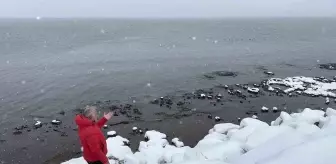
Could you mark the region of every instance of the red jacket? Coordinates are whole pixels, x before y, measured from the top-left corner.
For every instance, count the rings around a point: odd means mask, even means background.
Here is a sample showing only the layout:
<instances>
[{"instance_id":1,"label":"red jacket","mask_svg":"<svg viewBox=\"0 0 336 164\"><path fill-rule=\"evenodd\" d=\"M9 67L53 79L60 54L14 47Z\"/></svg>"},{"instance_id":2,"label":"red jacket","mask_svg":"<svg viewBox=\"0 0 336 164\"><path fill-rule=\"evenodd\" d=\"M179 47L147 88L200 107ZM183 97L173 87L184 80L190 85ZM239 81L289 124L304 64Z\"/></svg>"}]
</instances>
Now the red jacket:
<instances>
[{"instance_id":1,"label":"red jacket","mask_svg":"<svg viewBox=\"0 0 336 164\"><path fill-rule=\"evenodd\" d=\"M91 162L99 161L105 164L106 163L108 162L108 158L106 157L107 151L106 140L101 130L103 126L107 121L108 120L104 117L97 122L94 122L90 120L82 115L78 115L75 117L75 121L78 126L78 132L80 139L81 144L83 148L83 156L86 161Z\"/></svg>"}]
</instances>

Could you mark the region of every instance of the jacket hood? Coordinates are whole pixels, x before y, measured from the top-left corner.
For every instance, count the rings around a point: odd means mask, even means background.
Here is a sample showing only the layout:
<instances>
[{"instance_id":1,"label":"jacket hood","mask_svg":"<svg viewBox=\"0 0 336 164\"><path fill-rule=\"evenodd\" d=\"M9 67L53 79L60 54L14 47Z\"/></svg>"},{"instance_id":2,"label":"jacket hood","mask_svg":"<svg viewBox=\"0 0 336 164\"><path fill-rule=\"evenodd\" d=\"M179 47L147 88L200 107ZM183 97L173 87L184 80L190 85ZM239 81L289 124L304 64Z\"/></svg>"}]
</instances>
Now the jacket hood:
<instances>
[{"instance_id":1,"label":"jacket hood","mask_svg":"<svg viewBox=\"0 0 336 164\"><path fill-rule=\"evenodd\" d=\"M82 115L78 115L75 117L75 121L79 128L87 127L90 126L94 125L94 122L91 120Z\"/></svg>"}]
</instances>

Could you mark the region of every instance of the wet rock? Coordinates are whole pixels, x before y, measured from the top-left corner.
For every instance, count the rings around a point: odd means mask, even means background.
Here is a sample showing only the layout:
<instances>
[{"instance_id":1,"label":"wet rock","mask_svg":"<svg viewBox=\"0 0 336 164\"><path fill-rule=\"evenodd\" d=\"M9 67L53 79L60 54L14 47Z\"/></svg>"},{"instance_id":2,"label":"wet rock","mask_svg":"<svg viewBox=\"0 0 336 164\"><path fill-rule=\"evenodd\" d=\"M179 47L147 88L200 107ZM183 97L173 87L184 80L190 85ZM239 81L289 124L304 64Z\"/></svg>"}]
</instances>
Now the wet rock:
<instances>
[{"instance_id":1,"label":"wet rock","mask_svg":"<svg viewBox=\"0 0 336 164\"><path fill-rule=\"evenodd\" d=\"M236 77L237 75L237 73L236 72L224 71L215 71L211 73L214 75L219 76Z\"/></svg>"},{"instance_id":2,"label":"wet rock","mask_svg":"<svg viewBox=\"0 0 336 164\"><path fill-rule=\"evenodd\" d=\"M244 85L243 88L244 89L246 90L250 88L246 85Z\"/></svg>"},{"instance_id":3,"label":"wet rock","mask_svg":"<svg viewBox=\"0 0 336 164\"><path fill-rule=\"evenodd\" d=\"M265 71L264 70L264 74L271 76L275 75L273 72Z\"/></svg>"},{"instance_id":4,"label":"wet rock","mask_svg":"<svg viewBox=\"0 0 336 164\"><path fill-rule=\"evenodd\" d=\"M42 127L42 122L40 121L36 121L35 125L34 123L34 128L37 129Z\"/></svg>"},{"instance_id":5,"label":"wet rock","mask_svg":"<svg viewBox=\"0 0 336 164\"><path fill-rule=\"evenodd\" d=\"M200 98L203 99L205 99L206 95L202 93L201 95L200 93Z\"/></svg>"},{"instance_id":6,"label":"wet rock","mask_svg":"<svg viewBox=\"0 0 336 164\"><path fill-rule=\"evenodd\" d=\"M234 84L238 87L240 87L240 84Z\"/></svg>"},{"instance_id":7,"label":"wet rock","mask_svg":"<svg viewBox=\"0 0 336 164\"><path fill-rule=\"evenodd\" d=\"M63 110L61 111L57 114L64 115L65 115L65 111Z\"/></svg>"},{"instance_id":8,"label":"wet rock","mask_svg":"<svg viewBox=\"0 0 336 164\"><path fill-rule=\"evenodd\" d=\"M213 116L209 114L208 117L210 119L214 118L213 117Z\"/></svg>"},{"instance_id":9,"label":"wet rock","mask_svg":"<svg viewBox=\"0 0 336 164\"><path fill-rule=\"evenodd\" d=\"M69 135L65 132L61 132L61 136L63 137L67 137Z\"/></svg>"},{"instance_id":10,"label":"wet rock","mask_svg":"<svg viewBox=\"0 0 336 164\"><path fill-rule=\"evenodd\" d=\"M123 142L125 146L130 146L130 142L124 141Z\"/></svg>"},{"instance_id":11,"label":"wet rock","mask_svg":"<svg viewBox=\"0 0 336 164\"><path fill-rule=\"evenodd\" d=\"M324 69L332 70L336 70L336 63L328 63L324 64L320 64L319 67L319 68Z\"/></svg>"},{"instance_id":12,"label":"wet rock","mask_svg":"<svg viewBox=\"0 0 336 164\"><path fill-rule=\"evenodd\" d=\"M218 115L217 117L216 115L215 120L217 122L221 121L221 119Z\"/></svg>"},{"instance_id":13,"label":"wet rock","mask_svg":"<svg viewBox=\"0 0 336 164\"><path fill-rule=\"evenodd\" d=\"M113 105L108 108L112 111L114 111L121 108L115 105Z\"/></svg>"},{"instance_id":14,"label":"wet rock","mask_svg":"<svg viewBox=\"0 0 336 164\"><path fill-rule=\"evenodd\" d=\"M59 125L63 122L57 119L54 120L52 120L51 123L53 125Z\"/></svg>"},{"instance_id":15,"label":"wet rock","mask_svg":"<svg viewBox=\"0 0 336 164\"><path fill-rule=\"evenodd\" d=\"M134 127L132 128L133 132L135 132L139 129L136 127Z\"/></svg>"},{"instance_id":16,"label":"wet rock","mask_svg":"<svg viewBox=\"0 0 336 164\"><path fill-rule=\"evenodd\" d=\"M21 132L23 131L17 130L12 133L15 135L19 135L23 133Z\"/></svg>"},{"instance_id":17,"label":"wet rock","mask_svg":"<svg viewBox=\"0 0 336 164\"><path fill-rule=\"evenodd\" d=\"M135 108L133 110L134 114L142 115L142 113L139 109Z\"/></svg>"},{"instance_id":18,"label":"wet rock","mask_svg":"<svg viewBox=\"0 0 336 164\"><path fill-rule=\"evenodd\" d=\"M207 80L212 80L216 78L214 75L210 74L204 74L204 78L209 79Z\"/></svg>"},{"instance_id":19,"label":"wet rock","mask_svg":"<svg viewBox=\"0 0 336 164\"><path fill-rule=\"evenodd\" d=\"M253 86L259 88L261 86L258 84L253 84Z\"/></svg>"},{"instance_id":20,"label":"wet rock","mask_svg":"<svg viewBox=\"0 0 336 164\"><path fill-rule=\"evenodd\" d=\"M18 130L22 130L28 128L28 125L23 125L21 126L16 127L13 129Z\"/></svg>"},{"instance_id":21,"label":"wet rock","mask_svg":"<svg viewBox=\"0 0 336 164\"><path fill-rule=\"evenodd\" d=\"M184 102L180 101L177 103L177 106L181 106L185 104Z\"/></svg>"},{"instance_id":22,"label":"wet rock","mask_svg":"<svg viewBox=\"0 0 336 164\"><path fill-rule=\"evenodd\" d=\"M258 115L258 112L254 110L250 110L244 113L248 114L246 115Z\"/></svg>"}]
</instances>

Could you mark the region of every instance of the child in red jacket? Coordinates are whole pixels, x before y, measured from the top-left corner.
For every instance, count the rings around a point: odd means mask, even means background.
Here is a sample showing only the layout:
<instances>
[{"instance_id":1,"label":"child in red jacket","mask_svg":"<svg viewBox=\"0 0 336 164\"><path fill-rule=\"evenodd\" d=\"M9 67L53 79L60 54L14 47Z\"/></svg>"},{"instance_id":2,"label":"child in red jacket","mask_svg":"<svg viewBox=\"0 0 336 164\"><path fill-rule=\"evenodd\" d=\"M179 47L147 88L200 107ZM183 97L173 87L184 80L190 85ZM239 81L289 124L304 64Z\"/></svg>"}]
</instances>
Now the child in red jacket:
<instances>
[{"instance_id":1,"label":"child in red jacket","mask_svg":"<svg viewBox=\"0 0 336 164\"><path fill-rule=\"evenodd\" d=\"M111 118L113 114L114 113L110 112L106 114L104 112L104 117L102 118L98 121L98 117L96 107L88 106L85 109L83 114L78 115L75 117L75 121L78 126L78 132L81 144L83 148L83 155L84 159L89 163L87 164L109 164L108 158L106 157L107 151L106 141L105 137L102 132L101 129L110 118Z\"/></svg>"}]
</instances>

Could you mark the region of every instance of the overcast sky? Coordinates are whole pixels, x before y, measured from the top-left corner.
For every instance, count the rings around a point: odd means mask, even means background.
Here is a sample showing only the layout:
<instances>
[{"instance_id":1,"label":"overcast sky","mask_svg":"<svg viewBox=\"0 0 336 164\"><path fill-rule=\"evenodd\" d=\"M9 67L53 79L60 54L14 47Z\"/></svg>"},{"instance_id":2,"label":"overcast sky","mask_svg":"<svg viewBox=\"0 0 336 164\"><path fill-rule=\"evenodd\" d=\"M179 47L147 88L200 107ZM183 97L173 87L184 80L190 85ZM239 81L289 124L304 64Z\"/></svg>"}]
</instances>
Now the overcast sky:
<instances>
[{"instance_id":1,"label":"overcast sky","mask_svg":"<svg viewBox=\"0 0 336 164\"><path fill-rule=\"evenodd\" d=\"M170 17L191 17L195 18L200 17L248 17L299 16L336 16L336 0L0 0L0 17L87 17Z\"/></svg>"}]
</instances>

